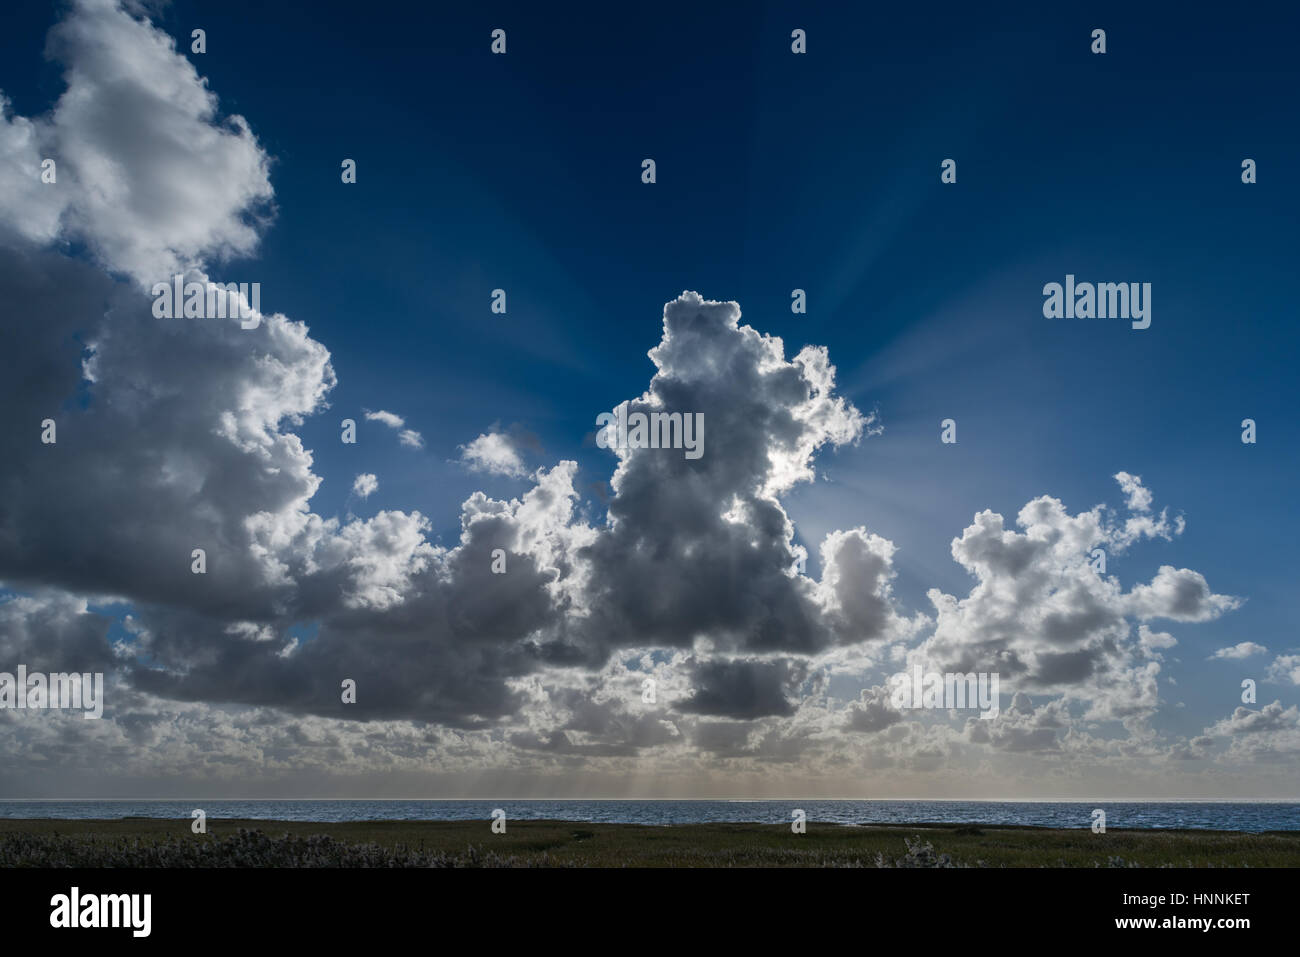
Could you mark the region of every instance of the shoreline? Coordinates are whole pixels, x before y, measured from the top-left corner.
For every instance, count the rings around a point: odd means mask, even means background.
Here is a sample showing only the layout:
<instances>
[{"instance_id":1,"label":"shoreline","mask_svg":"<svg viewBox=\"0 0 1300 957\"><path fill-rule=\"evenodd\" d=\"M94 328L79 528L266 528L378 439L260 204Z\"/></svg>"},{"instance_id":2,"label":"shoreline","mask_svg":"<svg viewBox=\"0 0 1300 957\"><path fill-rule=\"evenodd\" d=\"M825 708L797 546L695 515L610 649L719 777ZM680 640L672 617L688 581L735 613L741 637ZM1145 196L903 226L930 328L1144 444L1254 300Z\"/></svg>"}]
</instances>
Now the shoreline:
<instances>
[{"instance_id":1,"label":"shoreline","mask_svg":"<svg viewBox=\"0 0 1300 957\"><path fill-rule=\"evenodd\" d=\"M207 815L207 824L237 825L246 828L256 826L285 826L293 829L445 825L487 827L491 820L484 818L363 818L342 821L306 819L222 817ZM969 829L1055 833L1092 833L1088 826L1065 828L1034 824L926 821L902 822L842 822L809 818L806 824L820 827L873 830L951 830ZM508 819L510 827L530 825L648 829L715 828L789 828L789 824L764 821L708 821L649 823L617 821L595 821L583 818ZM0 837L6 832L24 830L23 825L109 825L124 823L159 825L193 823L190 817L167 818L145 815L124 815L110 818L78 817L56 817L0 818ZM1178 827L1129 827L1108 824L1106 831L1145 834L1163 834L1261 836L1300 836L1300 828L1256 831L1226 828Z\"/></svg>"},{"instance_id":2,"label":"shoreline","mask_svg":"<svg viewBox=\"0 0 1300 957\"><path fill-rule=\"evenodd\" d=\"M207 817L205 834L193 834L191 818L123 818L103 819L0 819L0 867L24 867L835 867L1300 867L1300 831L1243 832L1200 829L1107 828L1106 833L1025 825L980 825L921 822L905 825L807 822L806 832L795 834L787 823L618 824L559 820L507 820L505 833L493 833L491 820L318 822Z\"/></svg>"}]
</instances>

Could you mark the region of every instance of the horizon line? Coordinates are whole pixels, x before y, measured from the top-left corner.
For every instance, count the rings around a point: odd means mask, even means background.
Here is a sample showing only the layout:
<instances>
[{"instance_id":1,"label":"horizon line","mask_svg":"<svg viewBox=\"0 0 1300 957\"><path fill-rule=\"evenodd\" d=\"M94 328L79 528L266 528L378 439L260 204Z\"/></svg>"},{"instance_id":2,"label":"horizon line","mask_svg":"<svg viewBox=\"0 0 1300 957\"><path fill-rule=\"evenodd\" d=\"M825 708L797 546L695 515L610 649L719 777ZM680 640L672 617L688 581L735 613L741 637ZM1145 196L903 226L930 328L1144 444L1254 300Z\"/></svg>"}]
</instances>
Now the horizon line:
<instances>
[{"instance_id":1,"label":"horizon line","mask_svg":"<svg viewBox=\"0 0 1300 957\"><path fill-rule=\"evenodd\" d=\"M1300 798L962 798L821 798L799 797L749 798L706 798L508 797L489 797L454 797L448 798L412 797L394 798L240 797L54 798L0 798L0 803L98 803L223 801L256 802L393 802L491 802L498 801L541 802L581 801L590 802L680 802L744 803L831 802L918 803L1057 803L1127 803L1150 804L1173 803L1268 804L1300 804Z\"/></svg>"}]
</instances>

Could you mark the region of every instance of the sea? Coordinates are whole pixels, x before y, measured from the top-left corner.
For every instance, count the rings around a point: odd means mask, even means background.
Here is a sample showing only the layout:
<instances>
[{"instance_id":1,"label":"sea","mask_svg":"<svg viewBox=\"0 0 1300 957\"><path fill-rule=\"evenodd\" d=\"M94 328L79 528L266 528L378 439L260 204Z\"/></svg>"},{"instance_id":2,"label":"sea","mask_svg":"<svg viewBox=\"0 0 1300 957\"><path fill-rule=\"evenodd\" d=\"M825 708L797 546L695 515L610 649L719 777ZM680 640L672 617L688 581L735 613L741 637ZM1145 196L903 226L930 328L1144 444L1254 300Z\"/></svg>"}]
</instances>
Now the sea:
<instances>
[{"instance_id":1,"label":"sea","mask_svg":"<svg viewBox=\"0 0 1300 957\"><path fill-rule=\"evenodd\" d=\"M1172 828L1246 831L1300 830L1300 803L1252 802L1065 802L842 800L530 800L500 798L480 800L196 800L0 801L0 818L106 819L134 817L189 819L196 808L202 808L209 819L225 818L330 822L364 821L491 820L495 809L505 810L507 820L554 820L651 825L699 823L790 823L794 809L803 810L808 821L856 825L901 825L925 823L960 825L1021 825L1057 828L1091 828L1096 808L1103 809L1107 828Z\"/></svg>"}]
</instances>

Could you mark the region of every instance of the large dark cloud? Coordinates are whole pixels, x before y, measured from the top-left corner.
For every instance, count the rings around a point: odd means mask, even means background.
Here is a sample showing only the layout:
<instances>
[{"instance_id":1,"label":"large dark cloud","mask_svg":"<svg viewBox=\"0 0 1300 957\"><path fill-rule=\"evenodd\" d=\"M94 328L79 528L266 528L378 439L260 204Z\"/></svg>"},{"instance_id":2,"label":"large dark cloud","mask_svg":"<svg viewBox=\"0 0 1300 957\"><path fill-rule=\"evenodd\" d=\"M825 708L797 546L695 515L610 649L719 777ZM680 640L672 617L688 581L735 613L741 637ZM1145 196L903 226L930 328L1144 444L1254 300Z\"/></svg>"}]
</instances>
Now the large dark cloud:
<instances>
[{"instance_id":1,"label":"large dark cloud","mask_svg":"<svg viewBox=\"0 0 1300 957\"><path fill-rule=\"evenodd\" d=\"M796 707L790 699L807 676L807 667L803 663L787 659L769 661L759 660L732 659L698 662L694 668L695 693L678 706L681 712L739 719L751 719L773 716L789 716Z\"/></svg>"},{"instance_id":2,"label":"large dark cloud","mask_svg":"<svg viewBox=\"0 0 1300 957\"><path fill-rule=\"evenodd\" d=\"M854 636L835 633L812 580L789 573L795 559L792 525L777 497L797 481L810 479L809 461L819 446L854 441L869 424L853 407L833 394L834 377L823 349L808 348L787 361L781 341L741 324L736 303L710 302L690 292L665 306L663 342L649 353L658 370L645 394L629 403L629 413L659 410L704 416L704 451L699 459L688 459L681 450L620 449L607 526L584 553L592 568L589 641L688 647L702 635L735 652L818 651L837 641L879 638L887 625L883 620L865 620Z\"/></svg>"}]
</instances>

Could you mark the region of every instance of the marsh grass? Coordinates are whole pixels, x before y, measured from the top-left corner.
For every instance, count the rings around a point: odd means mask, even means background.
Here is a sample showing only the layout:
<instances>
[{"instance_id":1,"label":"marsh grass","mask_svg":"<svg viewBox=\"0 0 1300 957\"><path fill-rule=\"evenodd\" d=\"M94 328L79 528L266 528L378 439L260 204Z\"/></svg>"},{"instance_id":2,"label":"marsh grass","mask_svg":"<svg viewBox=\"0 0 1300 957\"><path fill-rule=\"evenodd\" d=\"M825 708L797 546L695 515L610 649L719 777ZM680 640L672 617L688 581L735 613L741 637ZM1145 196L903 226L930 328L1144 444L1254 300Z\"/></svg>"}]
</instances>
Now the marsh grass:
<instances>
[{"instance_id":1,"label":"marsh grass","mask_svg":"<svg viewBox=\"0 0 1300 957\"><path fill-rule=\"evenodd\" d=\"M846 826L810 823L806 834L793 836L788 825L720 824L653 826L554 821L509 821L506 835L491 834L489 821L388 821L329 823L208 819L208 834L192 835L189 819L133 819L107 820L0 820L0 866L176 867L1028 867L1300 867L1300 832L1247 833L1197 830L1109 830L1102 836L1087 830L917 824L908 827Z\"/></svg>"}]
</instances>

